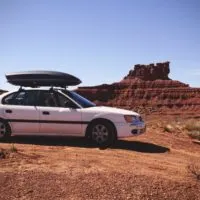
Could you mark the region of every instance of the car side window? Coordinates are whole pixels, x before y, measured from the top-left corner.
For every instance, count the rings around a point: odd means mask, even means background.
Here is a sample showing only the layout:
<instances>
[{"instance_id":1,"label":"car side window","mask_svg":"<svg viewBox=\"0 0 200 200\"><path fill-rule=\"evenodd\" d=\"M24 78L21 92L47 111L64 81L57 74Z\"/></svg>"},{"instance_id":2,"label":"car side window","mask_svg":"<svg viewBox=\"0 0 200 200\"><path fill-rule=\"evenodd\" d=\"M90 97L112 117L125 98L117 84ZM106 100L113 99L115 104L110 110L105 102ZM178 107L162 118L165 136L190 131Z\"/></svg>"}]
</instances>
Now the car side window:
<instances>
[{"instance_id":1,"label":"car side window","mask_svg":"<svg viewBox=\"0 0 200 200\"><path fill-rule=\"evenodd\" d=\"M40 95L39 97L38 104L39 106L52 107L58 107L58 104L55 93L52 91L40 91Z\"/></svg>"},{"instance_id":2,"label":"car side window","mask_svg":"<svg viewBox=\"0 0 200 200\"><path fill-rule=\"evenodd\" d=\"M37 101L38 93L38 91L36 90L31 91L33 90L29 91L28 91L25 93L24 104L25 105L35 106Z\"/></svg>"},{"instance_id":3,"label":"car side window","mask_svg":"<svg viewBox=\"0 0 200 200\"><path fill-rule=\"evenodd\" d=\"M59 105L60 107L71 108L77 108L77 105L69 99L63 95L57 92L56 94L57 94Z\"/></svg>"},{"instance_id":4,"label":"car side window","mask_svg":"<svg viewBox=\"0 0 200 200\"><path fill-rule=\"evenodd\" d=\"M19 105L30 106L34 106L36 102L37 96L37 91L31 90L32 91L27 91L23 90L25 91L21 91L13 93L5 97L3 101L3 104L12 105Z\"/></svg>"},{"instance_id":5,"label":"car side window","mask_svg":"<svg viewBox=\"0 0 200 200\"><path fill-rule=\"evenodd\" d=\"M2 103L5 104L10 105L14 105L13 102L14 104L15 97L17 93L18 92L13 92L15 93L10 94L3 99Z\"/></svg>"}]
</instances>

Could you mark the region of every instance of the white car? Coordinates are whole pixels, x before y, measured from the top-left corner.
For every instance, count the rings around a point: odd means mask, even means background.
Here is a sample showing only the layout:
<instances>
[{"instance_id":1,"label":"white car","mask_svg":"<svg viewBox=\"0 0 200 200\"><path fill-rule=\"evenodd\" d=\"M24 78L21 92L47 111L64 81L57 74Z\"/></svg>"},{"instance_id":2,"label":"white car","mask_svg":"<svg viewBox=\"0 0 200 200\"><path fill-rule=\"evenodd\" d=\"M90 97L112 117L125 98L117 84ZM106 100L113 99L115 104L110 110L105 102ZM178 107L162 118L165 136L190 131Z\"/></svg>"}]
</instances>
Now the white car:
<instances>
[{"instance_id":1,"label":"white car","mask_svg":"<svg viewBox=\"0 0 200 200\"><path fill-rule=\"evenodd\" d=\"M118 138L129 137L138 135L144 133L146 128L145 123L139 114L132 111L110 107L98 106L76 93L76 92L61 88L37 88L23 89L21 88L17 91L4 93L0 97L0 139L8 138L11 134L14 135L59 135L70 136L87 137L98 145L110 145Z\"/></svg>"}]
</instances>

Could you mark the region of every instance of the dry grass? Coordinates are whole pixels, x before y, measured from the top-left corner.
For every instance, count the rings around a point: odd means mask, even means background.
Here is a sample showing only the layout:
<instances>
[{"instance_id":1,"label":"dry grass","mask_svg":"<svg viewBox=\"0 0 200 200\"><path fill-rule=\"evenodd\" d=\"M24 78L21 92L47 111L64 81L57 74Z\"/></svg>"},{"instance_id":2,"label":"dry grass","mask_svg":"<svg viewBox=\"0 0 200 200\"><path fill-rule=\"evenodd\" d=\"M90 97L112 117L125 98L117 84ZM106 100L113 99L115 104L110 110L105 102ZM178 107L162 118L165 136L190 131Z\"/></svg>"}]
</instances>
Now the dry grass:
<instances>
[{"instance_id":1,"label":"dry grass","mask_svg":"<svg viewBox=\"0 0 200 200\"><path fill-rule=\"evenodd\" d=\"M17 152L18 151L14 144L12 144L12 146L10 148L10 152L13 153Z\"/></svg>"},{"instance_id":2,"label":"dry grass","mask_svg":"<svg viewBox=\"0 0 200 200\"><path fill-rule=\"evenodd\" d=\"M8 157L10 157L8 156L12 153L14 153L18 152L18 150L14 144L13 143L9 149L4 149L0 148L0 159L4 159Z\"/></svg>"},{"instance_id":3,"label":"dry grass","mask_svg":"<svg viewBox=\"0 0 200 200\"><path fill-rule=\"evenodd\" d=\"M187 122L185 126L185 128L188 132L188 135L193 138L196 139L200 140L200 121L198 120L199 121L195 120L191 120Z\"/></svg>"},{"instance_id":4,"label":"dry grass","mask_svg":"<svg viewBox=\"0 0 200 200\"><path fill-rule=\"evenodd\" d=\"M189 131L200 131L200 121L198 120L199 121L195 120L191 120L187 122L186 123L185 128Z\"/></svg>"},{"instance_id":5,"label":"dry grass","mask_svg":"<svg viewBox=\"0 0 200 200\"><path fill-rule=\"evenodd\" d=\"M183 128L182 129L182 125L180 125L180 124L176 122L171 122L173 123L168 123L167 125L163 125L163 128L165 132L174 133L182 132Z\"/></svg>"},{"instance_id":6,"label":"dry grass","mask_svg":"<svg viewBox=\"0 0 200 200\"><path fill-rule=\"evenodd\" d=\"M200 181L200 166L193 162L189 165L188 165L187 169L188 167L188 171L191 175L192 173L192 176L196 178L196 179Z\"/></svg>"},{"instance_id":7,"label":"dry grass","mask_svg":"<svg viewBox=\"0 0 200 200\"><path fill-rule=\"evenodd\" d=\"M200 131L191 131L193 132L189 132L188 134L191 138L195 139L200 140Z\"/></svg>"},{"instance_id":8,"label":"dry grass","mask_svg":"<svg viewBox=\"0 0 200 200\"><path fill-rule=\"evenodd\" d=\"M0 159L2 159L6 158L6 153L4 149L0 149Z\"/></svg>"}]
</instances>

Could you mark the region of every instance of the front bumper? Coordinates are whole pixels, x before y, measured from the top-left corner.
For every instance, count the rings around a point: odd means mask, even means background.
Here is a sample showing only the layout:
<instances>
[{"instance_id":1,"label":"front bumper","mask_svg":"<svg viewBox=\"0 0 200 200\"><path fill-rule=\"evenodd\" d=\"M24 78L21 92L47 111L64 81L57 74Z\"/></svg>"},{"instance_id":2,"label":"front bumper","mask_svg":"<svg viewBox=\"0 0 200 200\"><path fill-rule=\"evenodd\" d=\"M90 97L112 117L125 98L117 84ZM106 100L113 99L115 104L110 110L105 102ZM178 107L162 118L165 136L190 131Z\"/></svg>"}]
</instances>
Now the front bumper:
<instances>
[{"instance_id":1,"label":"front bumper","mask_svg":"<svg viewBox=\"0 0 200 200\"><path fill-rule=\"evenodd\" d=\"M142 134L146 132L146 125L144 121L136 121L132 123L120 123L116 125L117 132L118 138L126 137L130 137L135 136Z\"/></svg>"},{"instance_id":2,"label":"front bumper","mask_svg":"<svg viewBox=\"0 0 200 200\"><path fill-rule=\"evenodd\" d=\"M146 130L146 126L144 122L142 121L138 121L140 122L135 122L130 124L131 133L134 135L136 135L144 133Z\"/></svg>"}]
</instances>

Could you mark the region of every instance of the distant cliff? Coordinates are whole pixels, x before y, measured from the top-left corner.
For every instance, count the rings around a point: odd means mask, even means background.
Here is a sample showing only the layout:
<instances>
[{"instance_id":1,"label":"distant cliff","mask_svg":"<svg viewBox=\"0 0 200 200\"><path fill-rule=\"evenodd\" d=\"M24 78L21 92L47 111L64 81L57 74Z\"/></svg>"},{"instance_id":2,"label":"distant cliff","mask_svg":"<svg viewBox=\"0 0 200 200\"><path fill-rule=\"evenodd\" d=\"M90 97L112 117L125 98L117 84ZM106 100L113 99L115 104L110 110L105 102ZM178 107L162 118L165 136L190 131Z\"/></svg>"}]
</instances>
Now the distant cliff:
<instances>
[{"instance_id":1,"label":"distant cliff","mask_svg":"<svg viewBox=\"0 0 200 200\"><path fill-rule=\"evenodd\" d=\"M130 109L134 109L134 110L147 113L163 111L177 111L175 112L184 111L191 112L196 111L200 111L200 88L192 88L187 84L178 81L172 80L168 77L170 70L169 62L164 62L162 63L153 64L145 65L135 65L134 69L129 71L128 75L124 77L121 81L109 85L105 84L100 85L91 87L79 87L77 90L78 93L85 96L99 105L104 105L113 106Z\"/></svg>"}]
</instances>

